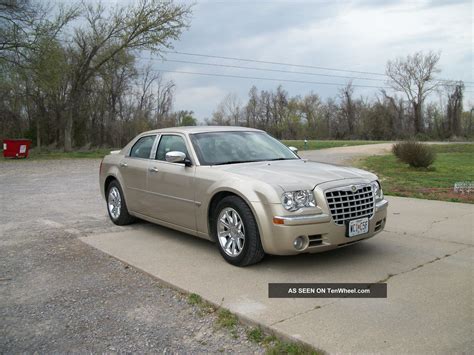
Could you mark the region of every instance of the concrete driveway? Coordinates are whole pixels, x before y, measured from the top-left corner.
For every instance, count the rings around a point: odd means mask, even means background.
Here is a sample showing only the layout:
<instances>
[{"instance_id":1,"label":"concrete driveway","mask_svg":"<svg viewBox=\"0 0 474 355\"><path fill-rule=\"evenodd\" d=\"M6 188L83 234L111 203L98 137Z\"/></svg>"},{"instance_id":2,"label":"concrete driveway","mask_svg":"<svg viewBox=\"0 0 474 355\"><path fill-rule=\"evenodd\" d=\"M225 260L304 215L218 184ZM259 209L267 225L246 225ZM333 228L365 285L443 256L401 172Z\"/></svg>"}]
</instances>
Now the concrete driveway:
<instances>
[{"instance_id":1,"label":"concrete driveway","mask_svg":"<svg viewBox=\"0 0 474 355\"><path fill-rule=\"evenodd\" d=\"M246 268L238 268L225 263L213 244L166 228L149 224L140 224L124 228L122 232L97 234L82 238L84 242L146 272L179 289L196 293L209 301L227 308L249 322L261 325L283 335L299 339L331 353L363 352L418 353L472 353L474 348L473 335L473 225L474 205L391 197L386 231L367 241L326 253L285 257L267 256L262 263ZM369 282L388 282L388 298L382 299L269 299L267 295L269 282Z\"/></svg>"}]
</instances>

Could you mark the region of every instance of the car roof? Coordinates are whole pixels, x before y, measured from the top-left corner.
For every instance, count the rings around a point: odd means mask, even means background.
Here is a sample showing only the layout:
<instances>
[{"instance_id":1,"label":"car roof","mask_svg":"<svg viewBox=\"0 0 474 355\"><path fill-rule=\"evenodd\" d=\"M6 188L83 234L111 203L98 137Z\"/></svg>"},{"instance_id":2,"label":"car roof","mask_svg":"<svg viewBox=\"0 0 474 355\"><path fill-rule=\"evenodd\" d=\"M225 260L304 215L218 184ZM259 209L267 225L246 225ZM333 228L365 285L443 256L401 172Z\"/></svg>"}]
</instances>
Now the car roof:
<instances>
[{"instance_id":1,"label":"car roof","mask_svg":"<svg viewBox=\"0 0 474 355\"><path fill-rule=\"evenodd\" d=\"M245 131L264 132L257 129L245 127L233 126L183 126L181 127L173 127L153 130L146 132L143 134L156 133L183 133L192 134L196 133L217 132L222 132L241 131Z\"/></svg>"}]
</instances>

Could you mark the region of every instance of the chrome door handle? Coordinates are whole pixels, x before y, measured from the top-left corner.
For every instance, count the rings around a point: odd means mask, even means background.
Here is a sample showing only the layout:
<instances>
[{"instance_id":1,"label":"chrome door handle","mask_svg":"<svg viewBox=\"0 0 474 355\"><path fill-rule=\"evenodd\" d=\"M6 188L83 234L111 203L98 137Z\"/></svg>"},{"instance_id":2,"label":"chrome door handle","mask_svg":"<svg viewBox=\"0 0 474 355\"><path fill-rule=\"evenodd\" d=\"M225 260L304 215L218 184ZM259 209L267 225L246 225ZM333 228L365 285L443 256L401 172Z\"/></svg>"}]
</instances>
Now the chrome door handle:
<instances>
[{"instance_id":1,"label":"chrome door handle","mask_svg":"<svg viewBox=\"0 0 474 355\"><path fill-rule=\"evenodd\" d=\"M150 167L148 170L151 172L155 172L154 173L158 172L158 168L154 167Z\"/></svg>"},{"instance_id":2,"label":"chrome door handle","mask_svg":"<svg viewBox=\"0 0 474 355\"><path fill-rule=\"evenodd\" d=\"M120 167L127 167L127 163L122 162L118 165L120 165Z\"/></svg>"}]
</instances>

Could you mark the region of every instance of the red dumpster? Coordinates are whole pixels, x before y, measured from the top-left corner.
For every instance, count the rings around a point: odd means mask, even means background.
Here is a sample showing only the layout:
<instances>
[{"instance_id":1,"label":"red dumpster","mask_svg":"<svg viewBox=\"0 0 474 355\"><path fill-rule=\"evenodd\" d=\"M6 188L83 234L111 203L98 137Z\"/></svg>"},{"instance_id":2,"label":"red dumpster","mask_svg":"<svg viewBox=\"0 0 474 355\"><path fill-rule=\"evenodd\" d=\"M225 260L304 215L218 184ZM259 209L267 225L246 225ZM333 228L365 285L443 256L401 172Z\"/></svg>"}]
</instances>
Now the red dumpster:
<instances>
[{"instance_id":1,"label":"red dumpster","mask_svg":"<svg viewBox=\"0 0 474 355\"><path fill-rule=\"evenodd\" d=\"M27 139L3 139L3 156L6 158L27 158L31 144L31 140Z\"/></svg>"}]
</instances>

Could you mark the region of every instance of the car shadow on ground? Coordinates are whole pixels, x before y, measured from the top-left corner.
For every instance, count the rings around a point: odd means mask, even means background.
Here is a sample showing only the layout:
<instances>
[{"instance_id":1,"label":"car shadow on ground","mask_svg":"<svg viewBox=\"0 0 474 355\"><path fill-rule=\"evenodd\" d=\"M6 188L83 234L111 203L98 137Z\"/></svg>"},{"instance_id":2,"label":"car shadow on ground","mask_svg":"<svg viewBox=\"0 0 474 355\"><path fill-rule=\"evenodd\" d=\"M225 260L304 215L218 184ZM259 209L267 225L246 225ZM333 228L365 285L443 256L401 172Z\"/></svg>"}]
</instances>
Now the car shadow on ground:
<instances>
[{"instance_id":1,"label":"car shadow on ground","mask_svg":"<svg viewBox=\"0 0 474 355\"><path fill-rule=\"evenodd\" d=\"M377 238L383 238L383 232L373 238L343 247L319 253L305 253L294 255L283 256L273 255L267 255L260 263L250 266L254 270L262 269L263 270L283 271L286 273L293 273L297 274L307 270L316 271L321 274L326 270L338 269L342 268L352 272L355 271L354 266L359 265L363 263L367 264L367 260L382 259L386 251L378 245ZM161 239L165 246L167 241L175 243L178 240L182 248L192 250L195 255L213 253L225 263L224 259L220 257L218 249L213 242L191 235L162 226L141 220L136 220L138 221L129 227L139 230L145 230Z\"/></svg>"}]
</instances>

